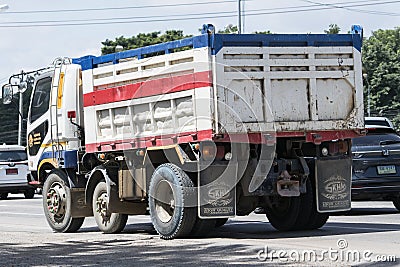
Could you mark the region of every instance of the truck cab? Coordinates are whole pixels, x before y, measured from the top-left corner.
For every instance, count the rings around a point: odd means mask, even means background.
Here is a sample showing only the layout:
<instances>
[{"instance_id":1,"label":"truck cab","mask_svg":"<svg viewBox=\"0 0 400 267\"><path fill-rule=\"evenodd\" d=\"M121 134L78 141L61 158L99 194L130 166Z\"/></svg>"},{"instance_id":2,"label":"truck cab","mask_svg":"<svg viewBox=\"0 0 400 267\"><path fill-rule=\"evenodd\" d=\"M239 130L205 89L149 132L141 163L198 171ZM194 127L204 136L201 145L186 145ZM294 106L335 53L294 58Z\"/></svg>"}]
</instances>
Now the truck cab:
<instances>
[{"instance_id":1,"label":"truck cab","mask_svg":"<svg viewBox=\"0 0 400 267\"><path fill-rule=\"evenodd\" d=\"M40 182L43 182L47 172L51 169L56 168L72 168L77 166L77 152L81 149L82 143L81 128L80 124L83 114L83 110L79 101L81 93L81 88L80 67L76 65L66 64L65 59L58 59L53 63L53 67L43 72L36 78L31 98L27 124L27 139L29 162L29 169L36 174Z\"/></svg>"}]
</instances>

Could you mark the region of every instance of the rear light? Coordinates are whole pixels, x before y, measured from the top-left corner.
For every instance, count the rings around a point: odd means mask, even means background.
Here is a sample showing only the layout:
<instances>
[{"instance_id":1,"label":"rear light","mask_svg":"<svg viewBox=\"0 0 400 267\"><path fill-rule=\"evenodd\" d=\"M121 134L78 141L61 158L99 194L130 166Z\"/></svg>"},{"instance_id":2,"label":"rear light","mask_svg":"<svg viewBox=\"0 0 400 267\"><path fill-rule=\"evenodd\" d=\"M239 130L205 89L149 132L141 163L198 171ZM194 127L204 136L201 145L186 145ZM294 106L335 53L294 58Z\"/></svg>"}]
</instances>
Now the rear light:
<instances>
[{"instance_id":1,"label":"rear light","mask_svg":"<svg viewBox=\"0 0 400 267\"><path fill-rule=\"evenodd\" d=\"M348 142L346 141L340 141L336 142L333 142L329 143L328 150L329 155L334 156L340 154L344 154L348 152L349 146ZM326 156L326 150L324 154L323 151L321 151L324 156Z\"/></svg>"},{"instance_id":2,"label":"rear light","mask_svg":"<svg viewBox=\"0 0 400 267\"><path fill-rule=\"evenodd\" d=\"M67 113L67 117L70 119L72 119L76 118L76 111L68 111Z\"/></svg>"},{"instance_id":3,"label":"rear light","mask_svg":"<svg viewBox=\"0 0 400 267\"><path fill-rule=\"evenodd\" d=\"M338 142L339 148L339 153L347 153L349 149L349 145L347 141L340 141Z\"/></svg>"},{"instance_id":4,"label":"rear light","mask_svg":"<svg viewBox=\"0 0 400 267\"><path fill-rule=\"evenodd\" d=\"M225 147L223 146L217 146L217 150L216 157L217 160L221 160L224 159L225 155Z\"/></svg>"},{"instance_id":5,"label":"rear light","mask_svg":"<svg viewBox=\"0 0 400 267\"><path fill-rule=\"evenodd\" d=\"M207 143L203 143L201 150L203 160L209 161L214 160L217 154L217 148L215 144L211 142L205 142Z\"/></svg>"}]
</instances>

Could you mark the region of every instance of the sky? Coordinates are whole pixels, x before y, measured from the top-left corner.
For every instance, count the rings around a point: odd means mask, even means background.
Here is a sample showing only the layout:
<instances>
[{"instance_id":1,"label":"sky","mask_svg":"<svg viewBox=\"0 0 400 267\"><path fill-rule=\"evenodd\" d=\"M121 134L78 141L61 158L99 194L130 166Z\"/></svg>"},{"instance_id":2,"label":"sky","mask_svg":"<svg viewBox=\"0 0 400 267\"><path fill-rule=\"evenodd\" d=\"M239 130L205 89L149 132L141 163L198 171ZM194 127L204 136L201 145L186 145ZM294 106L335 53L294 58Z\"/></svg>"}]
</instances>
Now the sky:
<instances>
[{"instance_id":1,"label":"sky","mask_svg":"<svg viewBox=\"0 0 400 267\"><path fill-rule=\"evenodd\" d=\"M174 0L170 1L152 0L79 0L58 1L50 0L0 0L0 5L8 4L9 9L0 13L0 85L7 83L9 75L23 71L31 71L47 66L57 57L79 57L87 55L100 55L102 41L122 36L129 37L142 32L163 31L172 29L183 30L185 34L198 34L202 24L209 23L214 24L217 30L222 29L229 24L238 25L238 0ZM391 29L400 26L400 1L379 0L352 0L348 1L340 0L242 0L243 33L269 30L274 33L322 33L332 24L337 24L345 34L353 24L361 24L364 28L365 36L370 36L372 31L380 29Z\"/></svg>"}]
</instances>

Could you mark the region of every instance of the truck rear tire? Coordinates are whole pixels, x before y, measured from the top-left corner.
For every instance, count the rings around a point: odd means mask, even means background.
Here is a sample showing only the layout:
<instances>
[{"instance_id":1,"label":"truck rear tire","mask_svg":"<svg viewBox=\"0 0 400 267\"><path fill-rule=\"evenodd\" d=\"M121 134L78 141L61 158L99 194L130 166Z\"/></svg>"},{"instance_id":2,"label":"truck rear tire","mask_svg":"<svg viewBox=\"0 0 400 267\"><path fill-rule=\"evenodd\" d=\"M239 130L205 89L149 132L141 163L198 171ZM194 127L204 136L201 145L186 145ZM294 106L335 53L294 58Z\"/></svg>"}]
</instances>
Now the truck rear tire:
<instances>
[{"instance_id":1,"label":"truck rear tire","mask_svg":"<svg viewBox=\"0 0 400 267\"><path fill-rule=\"evenodd\" d=\"M271 225L276 229L280 231L290 231L296 229L296 222L300 211L301 197L287 197L275 196L270 198L270 202L266 204L266 215Z\"/></svg>"},{"instance_id":2,"label":"truck rear tire","mask_svg":"<svg viewBox=\"0 0 400 267\"><path fill-rule=\"evenodd\" d=\"M66 174L61 171L55 171L50 173L45 182L43 188L43 203L44 213L47 221L49 225L54 231L59 232L76 232L82 225L84 221L84 217L82 218L71 218L71 200L70 189L65 182Z\"/></svg>"},{"instance_id":3,"label":"truck rear tire","mask_svg":"<svg viewBox=\"0 0 400 267\"><path fill-rule=\"evenodd\" d=\"M318 229L325 225L328 219L329 219L329 215L324 213L319 213L316 209L314 210L313 210L310 216L310 219L309 224L307 228L307 230L313 230Z\"/></svg>"},{"instance_id":4,"label":"truck rear tire","mask_svg":"<svg viewBox=\"0 0 400 267\"><path fill-rule=\"evenodd\" d=\"M310 182L311 188L311 192L313 192L312 204L310 207L310 211L309 220L308 222L305 230L313 230L318 229L325 225L325 224L329 218L329 214L327 213L322 213L318 212L317 208L316 195L315 181L313 176L311 176L312 180Z\"/></svg>"},{"instance_id":5,"label":"truck rear tire","mask_svg":"<svg viewBox=\"0 0 400 267\"><path fill-rule=\"evenodd\" d=\"M192 230L190 234L190 236L197 237L203 237L208 236L209 233L213 231L213 229L215 229L217 221L216 219L203 219L197 218L194 225Z\"/></svg>"},{"instance_id":6,"label":"truck rear tire","mask_svg":"<svg viewBox=\"0 0 400 267\"><path fill-rule=\"evenodd\" d=\"M152 224L162 239L170 239L188 236L191 232L197 217L196 207L192 206L188 206L188 200L195 198L194 184L193 183L185 172L177 166L173 164L167 163L159 166L154 172L152 176L149 188L149 207Z\"/></svg>"},{"instance_id":7,"label":"truck rear tire","mask_svg":"<svg viewBox=\"0 0 400 267\"><path fill-rule=\"evenodd\" d=\"M315 209L314 195L313 189L311 185L311 182L307 178L306 185L306 193L300 195L300 211L295 224L294 230L305 230L309 229L309 225L311 221L313 218L311 217L313 208Z\"/></svg>"},{"instance_id":8,"label":"truck rear tire","mask_svg":"<svg viewBox=\"0 0 400 267\"><path fill-rule=\"evenodd\" d=\"M8 193L1 193L0 195L0 199L3 200L7 199L8 197Z\"/></svg>"},{"instance_id":9,"label":"truck rear tire","mask_svg":"<svg viewBox=\"0 0 400 267\"><path fill-rule=\"evenodd\" d=\"M125 227L128 219L128 215L124 214L114 213L110 213L108 210L108 203L107 186L105 182L99 182L95 188L93 195L92 205L94 217L97 224L100 230L104 233L110 234L114 233L118 233L122 231Z\"/></svg>"}]
</instances>

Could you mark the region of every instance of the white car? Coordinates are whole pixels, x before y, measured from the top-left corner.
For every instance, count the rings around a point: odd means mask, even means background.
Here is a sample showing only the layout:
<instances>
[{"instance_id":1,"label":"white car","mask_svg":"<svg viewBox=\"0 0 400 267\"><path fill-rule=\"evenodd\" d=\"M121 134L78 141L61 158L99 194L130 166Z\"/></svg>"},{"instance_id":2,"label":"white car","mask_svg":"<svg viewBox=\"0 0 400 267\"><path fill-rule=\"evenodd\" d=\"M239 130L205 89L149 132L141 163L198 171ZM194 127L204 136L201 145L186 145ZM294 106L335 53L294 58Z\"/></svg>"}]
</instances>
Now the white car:
<instances>
[{"instance_id":1,"label":"white car","mask_svg":"<svg viewBox=\"0 0 400 267\"><path fill-rule=\"evenodd\" d=\"M365 117L365 126L367 129L370 128L389 128L394 129L393 123L387 118L385 117Z\"/></svg>"},{"instance_id":2,"label":"white car","mask_svg":"<svg viewBox=\"0 0 400 267\"><path fill-rule=\"evenodd\" d=\"M34 197L35 192L35 188L29 184L31 177L30 173L28 169L27 158L27 154L25 149L23 146L11 145L0 145L0 199L6 199L9 193L24 193L26 199L30 199Z\"/></svg>"}]
</instances>

